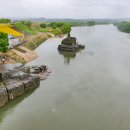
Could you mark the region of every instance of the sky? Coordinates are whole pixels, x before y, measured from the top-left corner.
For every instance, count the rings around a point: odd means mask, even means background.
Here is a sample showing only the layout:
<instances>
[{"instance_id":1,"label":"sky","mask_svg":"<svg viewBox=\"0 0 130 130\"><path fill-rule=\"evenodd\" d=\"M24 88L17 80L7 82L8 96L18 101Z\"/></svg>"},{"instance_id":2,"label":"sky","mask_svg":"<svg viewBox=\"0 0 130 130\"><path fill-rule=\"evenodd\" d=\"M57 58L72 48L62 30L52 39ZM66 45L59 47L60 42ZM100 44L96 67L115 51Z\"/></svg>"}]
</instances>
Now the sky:
<instances>
[{"instance_id":1,"label":"sky","mask_svg":"<svg viewBox=\"0 0 130 130\"><path fill-rule=\"evenodd\" d=\"M48 18L70 18L79 19L77 18L84 19L88 19L95 18L93 19L100 18L98 19L107 18L130 18L130 0L0 0L0 17L6 17L25 18L35 18L41 17Z\"/></svg>"}]
</instances>

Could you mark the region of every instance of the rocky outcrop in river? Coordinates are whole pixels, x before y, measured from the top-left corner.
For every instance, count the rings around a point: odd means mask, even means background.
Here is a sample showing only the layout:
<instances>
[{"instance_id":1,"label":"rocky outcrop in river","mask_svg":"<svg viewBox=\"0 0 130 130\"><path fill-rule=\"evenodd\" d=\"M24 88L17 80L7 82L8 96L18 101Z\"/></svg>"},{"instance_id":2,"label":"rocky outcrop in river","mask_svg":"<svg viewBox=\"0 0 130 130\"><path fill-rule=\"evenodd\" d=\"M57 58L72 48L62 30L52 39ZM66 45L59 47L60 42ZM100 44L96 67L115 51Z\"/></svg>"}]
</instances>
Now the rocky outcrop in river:
<instances>
[{"instance_id":1,"label":"rocky outcrop in river","mask_svg":"<svg viewBox=\"0 0 130 130\"><path fill-rule=\"evenodd\" d=\"M3 65L5 66L1 67L0 80L0 107L5 105L8 102L20 96L26 92L35 88L39 87L40 83L40 80L45 79L46 79L50 72L51 72L48 68L48 67L44 65L38 66L24 66L20 64L17 64L13 65Z\"/></svg>"},{"instance_id":2,"label":"rocky outcrop in river","mask_svg":"<svg viewBox=\"0 0 130 130\"><path fill-rule=\"evenodd\" d=\"M76 39L75 37L70 37L70 34L67 38L63 39L61 43L58 47L58 50L64 52L68 51L71 52L78 51L85 48L85 46L80 44L77 44Z\"/></svg>"}]
</instances>

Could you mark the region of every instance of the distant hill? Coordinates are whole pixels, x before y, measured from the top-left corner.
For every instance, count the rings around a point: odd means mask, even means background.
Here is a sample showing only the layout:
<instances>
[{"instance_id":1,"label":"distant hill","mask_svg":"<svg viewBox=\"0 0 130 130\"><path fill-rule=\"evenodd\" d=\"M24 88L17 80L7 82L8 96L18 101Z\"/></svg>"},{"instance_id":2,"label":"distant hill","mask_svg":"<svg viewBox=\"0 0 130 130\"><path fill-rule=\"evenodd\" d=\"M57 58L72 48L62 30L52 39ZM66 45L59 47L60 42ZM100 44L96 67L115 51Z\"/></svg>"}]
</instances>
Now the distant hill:
<instances>
[{"instance_id":1,"label":"distant hill","mask_svg":"<svg viewBox=\"0 0 130 130\"><path fill-rule=\"evenodd\" d=\"M16 21L23 20L27 20L37 22L44 22L42 21L47 22L85 22L92 21L100 23L112 23L126 21L130 22L130 18L115 19L72 19L68 18L62 19L54 18L56 19L46 18L12 18L13 22L15 20Z\"/></svg>"}]
</instances>

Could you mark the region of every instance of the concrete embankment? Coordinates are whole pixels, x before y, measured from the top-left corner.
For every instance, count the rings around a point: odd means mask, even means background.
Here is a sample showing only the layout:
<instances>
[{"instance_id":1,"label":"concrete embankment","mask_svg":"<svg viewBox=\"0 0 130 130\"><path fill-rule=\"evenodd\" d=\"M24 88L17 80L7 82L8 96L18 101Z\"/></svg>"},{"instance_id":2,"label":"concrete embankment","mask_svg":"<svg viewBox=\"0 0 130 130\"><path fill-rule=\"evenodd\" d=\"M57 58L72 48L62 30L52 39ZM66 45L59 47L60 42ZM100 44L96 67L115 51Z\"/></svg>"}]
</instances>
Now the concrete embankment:
<instances>
[{"instance_id":1,"label":"concrete embankment","mask_svg":"<svg viewBox=\"0 0 130 130\"><path fill-rule=\"evenodd\" d=\"M12 66L8 68L1 70L0 77L0 107L4 106L5 104L14 99L22 95L26 92L38 87L39 87L40 83L40 81L42 78L42 76L46 76L43 74L46 74L46 66L40 65L42 66L33 66L35 67L24 66L20 64L19 64L12 67Z\"/></svg>"},{"instance_id":2,"label":"concrete embankment","mask_svg":"<svg viewBox=\"0 0 130 130\"><path fill-rule=\"evenodd\" d=\"M36 52L32 51L29 49L23 46L20 46L11 50L13 52L17 55L22 58L25 63L29 62L37 58L38 56Z\"/></svg>"},{"instance_id":3,"label":"concrete embankment","mask_svg":"<svg viewBox=\"0 0 130 130\"><path fill-rule=\"evenodd\" d=\"M0 90L0 107L4 106L6 103L22 95L26 92L35 88L39 87L40 81L39 77L37 76L29 76L28 78L20 80L22 79L20 79L22 77L19 77L19 79L16 80L17 79L10 79L5 82L6 83L1 83Z\"/></svg>"}]
</instances>

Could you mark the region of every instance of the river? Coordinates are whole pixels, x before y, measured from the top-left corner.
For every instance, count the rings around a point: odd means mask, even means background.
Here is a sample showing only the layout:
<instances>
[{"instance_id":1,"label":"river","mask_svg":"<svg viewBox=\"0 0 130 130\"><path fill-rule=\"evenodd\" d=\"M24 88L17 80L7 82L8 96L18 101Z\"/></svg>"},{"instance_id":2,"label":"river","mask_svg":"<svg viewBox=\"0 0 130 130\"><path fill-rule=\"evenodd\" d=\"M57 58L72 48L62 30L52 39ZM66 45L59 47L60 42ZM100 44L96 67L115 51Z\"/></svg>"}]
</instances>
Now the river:
<instances>
[{"instance_id":1,"label":"river","mask_svg":"<svg viewBox=\"0 0 130 130\"><path fill-rule=\"evenodd\" d=\"M71 35L77 37L78 42L86 45L86 49L76 54L63 55L58 53L57 47L60 43L62 39L60 38L50 39L45 42L35 50L38 53L39 57L35 60L29 63L29 65L35 65L46 64L54 70L47 80L42 81L39 88L34 91L27 93L23 96L11 102L4 107L0 109L0 130L130 130L130 34L119 32L116 27L112 25L96 25L98 26L86 27L74 27L72 30Z\"/></svg>"}]
</instances>

